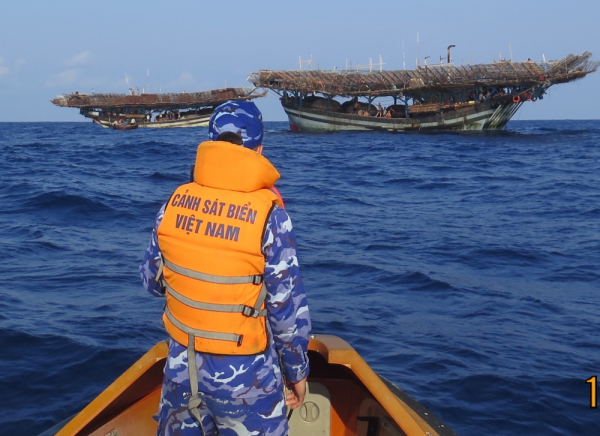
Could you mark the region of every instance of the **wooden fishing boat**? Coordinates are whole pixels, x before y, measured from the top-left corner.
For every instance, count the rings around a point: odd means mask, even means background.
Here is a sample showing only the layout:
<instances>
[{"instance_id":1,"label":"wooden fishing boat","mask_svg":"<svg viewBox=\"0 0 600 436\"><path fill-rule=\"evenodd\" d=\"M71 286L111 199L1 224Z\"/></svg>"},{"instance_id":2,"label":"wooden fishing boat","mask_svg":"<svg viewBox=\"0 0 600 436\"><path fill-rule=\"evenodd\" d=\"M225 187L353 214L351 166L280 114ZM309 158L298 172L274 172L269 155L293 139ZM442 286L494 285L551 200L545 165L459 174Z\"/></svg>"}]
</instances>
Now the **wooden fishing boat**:
<instances>
[{"instance_id":1,"label":"wooden fishing boat","mask_svg":"<svg viewBox=\"0 0 600 436\"><path fill-rule=\"evenodd\" d=\"M311 338L309 349L311 369L308 381L308 392L303 405L290 415L290 436L306 435L341 436L355 435L368 436L457 436L454 432L432 413L393 384L377 375L350 345L339 337L328 335L316 335ZM157 422L151 416L157 412L168 346L166 342L159 342L86 407L72 418L44 432L41 436L107 436L156 435Z\"/></svg>"},{"instance_id":2,"label":"wooden fishing boat","mask_svg":"<svg viewBox=\"0 0 600 436\"><path fill-rule=\"evenodd\" d=\"M238 100L243 101L250 100L264 96L266 91L259 92L255 89L245 88L224 88L207 91L157 94L144 93L118 94L81 94L77 92L70 94L60 95L50 101L57 106L64 107L80 108L80 114L102 127L109 128L120 119L135 120L138 127L147 128L174 128L207 126L215 107L229 100Z\"/></svg>"},{"instance_id":3,"label":"wooden fishing boat","mask_svg":"<svg viewBox=\"0 0 600 436\"><path fill-rule=\"evenodd\" d=\"M453 65L449 54L446 64L418 66L415 70L379 71L367 70L318 70L284 71L262 70L250 74L248 80L258 87L269 89L278 94L283 108L289 119L290 129L313 132L358 131L384 131L397 132L421 130L501 130L524 103L541 100L551 86L580 79L597 70L600 62L591 60L591 52L578 55L569 55L560 60L547 62L515 62L504 60L490 64Z\"/></svg>"}]
</instances>

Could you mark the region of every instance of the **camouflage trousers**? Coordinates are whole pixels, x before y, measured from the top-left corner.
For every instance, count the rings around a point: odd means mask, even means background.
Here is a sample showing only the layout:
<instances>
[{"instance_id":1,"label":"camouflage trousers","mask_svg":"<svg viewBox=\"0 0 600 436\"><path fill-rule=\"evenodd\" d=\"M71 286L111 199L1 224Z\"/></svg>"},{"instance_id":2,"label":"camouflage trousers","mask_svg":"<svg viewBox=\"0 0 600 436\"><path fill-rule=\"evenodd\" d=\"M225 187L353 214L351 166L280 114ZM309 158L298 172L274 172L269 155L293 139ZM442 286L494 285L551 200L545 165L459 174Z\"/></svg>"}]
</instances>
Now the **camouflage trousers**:
<instances>
[{"instance_id":1,"label":"camouflage trousers","mask_svg":"<svg viewBox=\"0 0 600 436\"><path fill-rule=\"evenodd\" d=\"M217 397L205 393L201 393L203 401L199 409L205 436L256 436L260 435L271 436L287 435L289 430L283 392L278 392L267 397L237 399ZM154 417L158 422L157 436L202 436L202 430L199 424L190 414L187 407L187 403L190 396L190 388L173 382L164 377L161 395L161 400L158 413Z\"/></svg>"}]
</instances>

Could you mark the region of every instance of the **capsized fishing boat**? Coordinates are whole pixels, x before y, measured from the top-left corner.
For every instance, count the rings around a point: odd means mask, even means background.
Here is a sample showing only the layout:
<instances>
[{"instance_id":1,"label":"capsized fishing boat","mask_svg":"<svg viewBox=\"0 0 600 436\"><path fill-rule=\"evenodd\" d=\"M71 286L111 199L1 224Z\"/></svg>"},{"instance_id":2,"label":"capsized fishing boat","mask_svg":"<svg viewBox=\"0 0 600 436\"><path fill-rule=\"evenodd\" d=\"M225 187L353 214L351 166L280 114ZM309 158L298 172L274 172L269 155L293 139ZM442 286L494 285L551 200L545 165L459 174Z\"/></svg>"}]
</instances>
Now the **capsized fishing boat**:
<instances>
[{"instance_id":1,"label":"capsized fishing boat","mask_svg":"<svg viewBox=\"0 0 600 436\"><path fill-rule=\"evenodd\" d=\"M147 128L163 128L207 126L215 107L229 100L249 100L265 96L267 91L260 91L250 88L222 88L208 91L158 94L142 93L137 94L132 89L130 94L81 94L77 92L70 94L59 95L50 102L61 107L79 108L81 115L104 127L109 128L120 121L130 123L134 120L138 127Z\"/></svg>"},{"instance_id":2,"label":"capsized fishing boat","mask_svg":"<svg viewBox=\"0 0 600 436\"><path fill-rule=\"evenodd\" d=\"M311 368L308 380L308 391L302 406L293 411L289 419L291 436L309 435L338 436L354 435L369 436L457 436L454 432L431 412L393 384L376 374L351 346L339 337L327 335L314 335L309 343L309 355ZM70 419L44 432L41 436L107 436L156 435L157 423L152 417L158 410L164 367L168 351L167 342L160 342L151 349L79 413Z\"/></svg>"},{"instance_id":3,"label":"capsized fishing boat","mask_svg":"<svg viewBox=\"0 0 600 436\"><path fill-rule=\"evenodd\" d=\"M399 132L426 129L457 130L495 130L503 128L525 102L541 100L551 86L580 79L597 70L600 62L590 60L592 54L588 52L578 55L569 55L558 61L542 62L514 62L506 60L489 64L453 65L448 50L448 62L444 64L418 66L415 70L379 71L358 71L354 70L332 71L316 70L284 71L262 70L250 74L247 80L257 87L271 90L278 94L284 110L288 116L291 130L313 131L370 130Z\"/></svg>"}]
</instances>

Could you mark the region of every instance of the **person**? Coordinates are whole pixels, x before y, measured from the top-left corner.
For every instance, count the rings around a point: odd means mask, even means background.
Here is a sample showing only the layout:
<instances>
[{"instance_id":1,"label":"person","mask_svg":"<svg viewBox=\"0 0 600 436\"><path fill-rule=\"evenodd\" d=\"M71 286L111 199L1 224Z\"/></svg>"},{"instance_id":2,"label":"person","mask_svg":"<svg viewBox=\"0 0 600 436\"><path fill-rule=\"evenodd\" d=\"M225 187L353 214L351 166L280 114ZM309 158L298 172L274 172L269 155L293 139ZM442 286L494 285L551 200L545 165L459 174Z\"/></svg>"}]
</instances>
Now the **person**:
<instances>
[{"instance_id":1,"label":"person","mask_svg":"<svg viewBox=\"0 0 600 436\"><path fill-rule=\"evenodd\" d=\"M304 401L309 365L307 351L311 322L297 257L295 232L279 195L272 189L280 176L276 169L262 154L263 124L260 112L253 102L229 101L216 108L209 121L209 139L198 146L191 182L178 187L158 212L148 248L140 265L140 273L144 287L154 296L167 296L163 320L170 338L157 421L157 435L205 436L212 435L286 435L289 430L285 406L295 409Z\"/></svg>"}]
</instances>

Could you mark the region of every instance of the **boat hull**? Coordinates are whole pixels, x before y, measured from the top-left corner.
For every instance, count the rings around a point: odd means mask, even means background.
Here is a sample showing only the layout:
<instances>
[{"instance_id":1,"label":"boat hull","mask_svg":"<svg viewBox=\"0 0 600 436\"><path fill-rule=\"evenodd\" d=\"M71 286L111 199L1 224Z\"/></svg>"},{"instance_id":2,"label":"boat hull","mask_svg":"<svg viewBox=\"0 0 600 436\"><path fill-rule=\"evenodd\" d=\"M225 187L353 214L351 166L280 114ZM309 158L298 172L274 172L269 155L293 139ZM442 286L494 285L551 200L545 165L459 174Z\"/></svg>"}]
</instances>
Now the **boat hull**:
<instances>
[{"instance_id":1,"label":"boat hull","mask_svg":"<svg viewBox=\"0 0 600 436\"><path fill-rule=\"evenodd\" d=\"M378 131L399 132L425 130L457 130L462 131L473 130L477 131L486 130L498 130L503 128L521 106L522 102L516 103L505 101L490 101L457 108L452 107L442 108L438 113L415 116L408 118L385 118L342 113L338 112L304 108L298 106L282 103L283 108L287 115L290 123L290 129L311 132L366 131Z\"/></svg>"},{"instance_id":2,"label":"boat hull","mask_svg":"<svg viewBox=\"0 0 600 436\"><path fill-rule=\"evenodd\" d=\"M136 122L139 128L176 128L199 127L204 127L208 126L212 112L207 114L183 119L147 122L143 120ZM93 122L107 128L111 127L114 122L122 117L115 119L103 119L96 117L92 118Z\"/></svg>"},{"instance_id":3,"label":"boat hull","mask_svg":"<svg viewBox=\"0 0 600 436\"><path fill-rule=\"evenodd\" d=\"M342 436L351 434L397 436L456 436L456 434L432 413L394 385L377 375L350 345L336 336L316 335L311 338L309 346L309 356L311 367L308 383L308 390L304 404L289 415L290 436L317 434L325 436ZM78 414L38 436L103 436L112 435L127 436L156 434L157 422L152 418L158 409L163 376L163 370L168 352L167 342L159 342Z\"/></svg>"}]
</instances>

